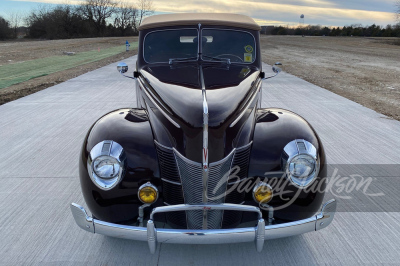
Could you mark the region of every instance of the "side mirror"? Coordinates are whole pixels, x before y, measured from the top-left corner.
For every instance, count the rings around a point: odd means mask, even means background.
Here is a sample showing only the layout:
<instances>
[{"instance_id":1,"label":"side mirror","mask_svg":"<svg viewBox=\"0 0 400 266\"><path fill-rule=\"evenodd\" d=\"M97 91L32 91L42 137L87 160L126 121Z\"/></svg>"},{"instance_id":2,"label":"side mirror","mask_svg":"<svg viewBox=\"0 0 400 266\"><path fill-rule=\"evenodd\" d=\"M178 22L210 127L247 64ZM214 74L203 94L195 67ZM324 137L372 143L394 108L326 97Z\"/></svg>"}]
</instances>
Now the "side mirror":
<instances>
[{"instance_id":1,"label":"side mirror","mask_svg":"<svg viewBox=\"0 0 400 266\"><path fill-rule=\"evenodd\" d=\"M138 71L134 71L133 74L134 78L139 78L140 74Z\"/></svg>"},{"instance_id":2,"label":"side mirror","mask_svg":"<svg viewBox=\"0 0 400 266\"><path fill-rule=\"evenodd\" d=\"M279 67L277 66L282 66L282 63L278 62L276 62L272 68L273 72L277 74L281 72L283 70Z\"/></svg>"},{"instance_id":3,"label":"side mirror","mask_svg":"<svg viewBox=\"0 0 400 266\"><path fill-rule=\"evenodd\" d=\"M117 65L117 70L122 74L127 72L128 70L128 65L125 63L122 62Z\"/></svg>"},{"instance_id":4,"label":"side mirror","mask_svg":"<svg viewBox=\"0 0 400 266\"><path fill-rule=\"evenodd\" d=\"M283 65L279 62L277 62L272 66L272 70L276 74L268 77L266 77L265 72L260 72L260 74L259 74L261 79L264 80L272 78L278 75L282 70L280 67L277 66L281 66Z\"/></svg>"}]
</instances>

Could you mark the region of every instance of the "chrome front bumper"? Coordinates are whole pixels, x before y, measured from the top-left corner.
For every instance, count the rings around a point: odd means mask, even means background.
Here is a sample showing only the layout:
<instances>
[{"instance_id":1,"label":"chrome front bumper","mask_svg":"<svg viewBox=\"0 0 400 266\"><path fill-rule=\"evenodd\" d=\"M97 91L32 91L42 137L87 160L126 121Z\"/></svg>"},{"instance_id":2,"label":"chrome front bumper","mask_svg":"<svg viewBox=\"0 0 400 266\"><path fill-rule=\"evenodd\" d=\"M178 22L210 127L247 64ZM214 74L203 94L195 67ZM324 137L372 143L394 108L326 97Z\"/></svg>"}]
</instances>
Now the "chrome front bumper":
<instances>
[{"instance_id":1,"label":"chrome front bumper","mask_svg":"<svg viewBox=\"0 0 400 266\"><path fill-rule=\"evenodd\" d=\"M147 227L128 226L101 221L88 216L86 210L81 206L74 203L71 204L71 211L78 226L87 231L113 237L144 241L148 242L151 254L156 251L157 243L198 244L222 244L246 242L255 242L257 251L261 252L265 240L273 239L291 236L319 230L325 228L332 222L336 209L336 201L333 199L324 204L320 213L309 218L292 222L272 225L266 225L259 208L252 206L229 204L207 205L173 205L154 208L147 223ZM231 210L240 211L255 212L259 215L257 226L246 228L222 229L205 230L173 229L155 228L153 220L155 213L192 210L205 210Z\"/></svg>"}]
</instances>

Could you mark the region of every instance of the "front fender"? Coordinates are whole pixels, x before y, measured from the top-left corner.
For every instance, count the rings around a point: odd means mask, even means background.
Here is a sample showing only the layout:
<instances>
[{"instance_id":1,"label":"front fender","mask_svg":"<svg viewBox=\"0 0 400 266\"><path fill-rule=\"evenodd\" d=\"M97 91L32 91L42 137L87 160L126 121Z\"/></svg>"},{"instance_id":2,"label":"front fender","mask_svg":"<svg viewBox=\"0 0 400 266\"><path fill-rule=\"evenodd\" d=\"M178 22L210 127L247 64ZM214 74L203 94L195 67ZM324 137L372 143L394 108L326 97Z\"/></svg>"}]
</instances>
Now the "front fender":
<instances>
[{"instance_id":1,"label":"front fender","mask_svg":"<svg viewBox=\"0 0 400 266\"><path fill-rule=\"evenodd\" d=\"M326 183L325 178L327 174L325 154L323 146L317 134L310 124L302 117L290 111L276 108L270 108L268 109L259 109L254 134L252 151L250 156L249 175L254 180L258 179L265 180L271 184L274 190L274 195L284 192L283 196L274 196L269 204L275 208L274 216L279 219L286 220L297 220L309 217L317 212L320 208L323 200ZM295 139L303 139L314 145L318 152L320 160L320 171L318 176L306 190L295 187L286 177L281 165L281 158L284 146ZM281 208L289 203L287 207ZM282 180L278 184L277 180Z\"/></svg>"},{"instance_id":2,"label":"front fender","mask_svg":"<svg viewBox=\"0 0 400 266\"><path fill-rule=\"evenodd\" d=\"M142 205L137 196L137 192L140 185L149 181L161 189L161 185L156 151L154 145L152 130L146 114L144 110L136 109L120 109L111 112L100 118L90 129L84 141L81 153L79 166L80 168L80 181L83 194L88 207L94 216L99 219L107 222L120 223L128 222L134 219L138 216L138 207ZM126 167L124 175L121 181L117 186L110 190L104 191L97 187L92 181L89 176L87 168L87 162L89 153L94 146L104 140L112 140L120 144L126 152ZM160 198L153 206L161 205L162 199Z\"/></svg>"}]
</instances>

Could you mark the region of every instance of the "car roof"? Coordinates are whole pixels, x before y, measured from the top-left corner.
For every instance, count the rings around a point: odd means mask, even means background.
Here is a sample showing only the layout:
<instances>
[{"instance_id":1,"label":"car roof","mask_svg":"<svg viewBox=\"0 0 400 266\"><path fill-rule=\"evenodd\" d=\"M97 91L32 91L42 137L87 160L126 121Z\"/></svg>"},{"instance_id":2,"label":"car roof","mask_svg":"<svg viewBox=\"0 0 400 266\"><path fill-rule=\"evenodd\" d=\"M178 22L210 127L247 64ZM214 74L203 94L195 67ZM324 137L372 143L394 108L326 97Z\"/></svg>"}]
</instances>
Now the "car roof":
<instances>
[{"instance_id":1,"label":"car roof","mask_svg":"<svg viewBox=\"0 0 400 266\"><path fill-rule=\"evenodd\" d=\"M227 26L244 28L254 30L260 30L261 28L253 19L247 16L243 15L227 13L180 13L178 14L169 14L155 15L145 18L140 25L139 30L142 30L170 26L180 26L195 25L199 24L206 25Z\"/></svg>"}]
</instances>

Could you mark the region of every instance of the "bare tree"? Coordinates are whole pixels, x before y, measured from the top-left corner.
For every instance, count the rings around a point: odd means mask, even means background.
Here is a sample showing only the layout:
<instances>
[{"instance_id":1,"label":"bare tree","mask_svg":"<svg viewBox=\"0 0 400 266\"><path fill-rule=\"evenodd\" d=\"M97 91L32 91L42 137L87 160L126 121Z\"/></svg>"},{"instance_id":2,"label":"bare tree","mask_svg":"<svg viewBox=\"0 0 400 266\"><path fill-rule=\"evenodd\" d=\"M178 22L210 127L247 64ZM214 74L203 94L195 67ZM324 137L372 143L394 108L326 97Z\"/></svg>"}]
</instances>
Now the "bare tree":
<instances>
[{"instance_id":1,"label":"bare tree","mask_svg":"<svg viewBox=\"0 0 400 266\"><path fill-rule=\"evenodd\" d=\"M136 29L136 24L138 15L138 11L135 5L130 3L125 2L121 2L117 8L115 8L115 12L114 27L118 28L123 36L126 34L127 30L132 29Z\"/></svg>"},{"instance_id":2,"label":"bare tree","mask_svg":"<svg viewBox=\"0 0 400 266\"><path fill-rule=\"evenodd\" d=\"M82 16L90 22L92 23L96 30L98 35L104 35L104 31L106 27L107 20L113 15L116 8L118 4L115 0L86 0L80 7L80 11Z\"/></svg>"},{"instance_id":3,"label":"bare tree","mask_svg":"<svg viewBox=\"0 0 400 266\"><path fill-rule=\"evenodd\" d=\"M144 17L151 15L154 13L153 5L152 0L138 0L137 3L138 13L137 26L140 26ZM134 29L137 31L137 28Z\"/></svg>"},{"instance_id":4,"label":"bare tree","mask_svg":"<svg viewBox=\"0 0 400 266\"><path fill-rule=\"evenodd\" d=\"M14 38L17 38L18 33L18 29L22 24L22 22L24 18L20 13L16 12L11 12L9 16L10 27L12 28L13 32Z\"/></svg>"},{"instance_id":5,"label":"bare tree","mask_svg":"<svg viewBox=\"0 0 400 266\"><path fill-rule=\"evenodd\" d=\"M9 38L11 31L11 30L9 26L9 22L2 17L0 15L0 40L6 39Z\"/></svg>"}]
</instances>

